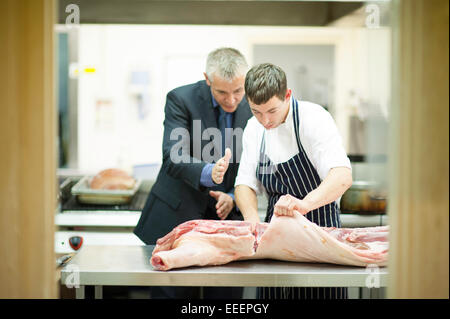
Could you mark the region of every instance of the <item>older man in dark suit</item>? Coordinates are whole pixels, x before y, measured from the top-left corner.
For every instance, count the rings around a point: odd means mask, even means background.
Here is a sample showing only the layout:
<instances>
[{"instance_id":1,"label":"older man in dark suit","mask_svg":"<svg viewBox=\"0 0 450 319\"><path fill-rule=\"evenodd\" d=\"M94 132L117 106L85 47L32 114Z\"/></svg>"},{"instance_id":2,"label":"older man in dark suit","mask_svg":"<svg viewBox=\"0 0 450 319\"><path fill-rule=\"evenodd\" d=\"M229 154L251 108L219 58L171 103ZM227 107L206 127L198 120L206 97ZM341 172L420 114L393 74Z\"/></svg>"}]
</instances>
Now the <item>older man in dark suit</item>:
<instances>
[{"instance_id":1,"label":"older man in dark suit","mask_svg":"<svg viewBox=\"0 0 450 319\"><path fill-rule=\"evenodd\" d=\"M245 75L248 67L245 59L239 51L231 48L221 48L211 52L208 56L204 81L176 88L167 94L165 110L163 149L163 163L156 181L151 191L134 232L145 244L155 244L157 239L164 236L180 223L195 219L215 219L242 220L242 215L237 211L234 199L234 182L237 174L242 144L242 133L247 121L252 115L245 97L244 86ZM199 289L195 287L153 287L151 291L153 298L192 298L199 297ZM203 292L204 298L241 298L242 288L205 288Z\"/></svg>"}]
</instances>

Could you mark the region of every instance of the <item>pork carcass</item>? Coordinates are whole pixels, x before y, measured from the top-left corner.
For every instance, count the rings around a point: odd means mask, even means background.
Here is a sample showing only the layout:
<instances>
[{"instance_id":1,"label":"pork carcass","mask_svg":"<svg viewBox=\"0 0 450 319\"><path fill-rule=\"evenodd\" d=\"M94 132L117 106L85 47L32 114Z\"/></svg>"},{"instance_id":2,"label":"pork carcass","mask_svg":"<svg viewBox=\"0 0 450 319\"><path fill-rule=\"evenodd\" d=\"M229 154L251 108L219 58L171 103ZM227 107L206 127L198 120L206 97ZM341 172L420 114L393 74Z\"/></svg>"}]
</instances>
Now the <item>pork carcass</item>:
<instances>
[{"instance_id":1,"label":"pork carcass","mask_svg":"<svg viewBox=\"0 0 450 319\"><path fill-rule=\"evenodd\" d=\"M254 250L255 238L253 234L251 223L242 221L224 221L202 220L193 220L181 224L175 228L165 236L159 239L155 248L152 254L151 263L157 270L164 270L195 265L199 266L224 264L237 259L254 254Z\"/></svg>"},{"instance_id":2,"label":"pork carcass","mask_svg":"<svg viewBox=\"0 0 450 319\"><path fill-rule=\"evenodd\" d=\"M302 262L314 262L361 266L366 266L370 264L385 266L387 262L388 244L388 226L361 228L334 228L320 227L299 213L295 213L293 217L274 215L270 223L257 244L257 248L252 258L266 258L289 261Z\"/></svg>"},{"instance_id":3,"label":"pork carcass","mask_svg":"<svg viewBox=\"0 0 450 319\"><path fill-rule=\"evenodd\" d=\"M388 226L360 228L338 228L320 227L303 216L296 212L293 217L285 216L273 216L270 223L258 223L254 224L242 221L229 221L195 220L186 222L173 229L169 234L158 240L152 254L151 263L156 270L163 270L191 266L220 265L234 260L257 259L274 259L286 261L331 263L344 265L365 266L371 264L385 266L387 262L388 246Z\"/></svg>"},{"instance_id":4,"label":"pork carcass","mask_svg":"<svg viewBox=\"0 0 450 319\"><path fill-rule=\"evenodd\" d=\"M110 169L106 169L101 171L93 177L90 183L90 188L93 189L123 190L131 189L135 186L136 180L132 177L126 172L120 169L112 168Z\"/></svg>"}]
</instances>

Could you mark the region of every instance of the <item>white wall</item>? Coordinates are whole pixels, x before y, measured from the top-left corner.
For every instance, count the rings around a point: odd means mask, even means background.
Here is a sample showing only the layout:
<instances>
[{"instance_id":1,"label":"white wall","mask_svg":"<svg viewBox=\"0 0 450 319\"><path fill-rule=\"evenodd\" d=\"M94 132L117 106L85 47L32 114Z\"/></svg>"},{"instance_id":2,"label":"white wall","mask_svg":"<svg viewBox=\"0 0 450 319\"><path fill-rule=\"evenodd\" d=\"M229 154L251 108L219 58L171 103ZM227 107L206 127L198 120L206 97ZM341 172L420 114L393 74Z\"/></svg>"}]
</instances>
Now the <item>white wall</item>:
<instances>
[{"instance_id":1,"label":"white wall","mask_svg":"<svg viewBox=\"0 0 450 319\"><path fill-rule=\"evenodd\" d=\"M254 44L335 44L335 86L334 116L347 148L348 142L349 90L356 90L365 96L380 95L384 101L388 95L386 88L377 86L369 76L376 66L367 67L368 59L373 59L375 54L369 55L374 36L381 45L386 41L386 35L377 36L364 29L284 27L201 26L151 26L129 25L80 25L79 36L79 68L95 67L96 73L79 73L78 111L79 119L78 138L79 148L78 169L92 171L114 166L129 169L135 164L152 163L160 163L162 159L161 143L162 143L165 97L169 89L203 79L204 64L208 53L217 47L230 46L239 49L247 58L251 66L253 60L252 53ZM145 90L149 97L149 111L147 117L139 118L134 92L137 88L130 85L130 75L133 70L147 71L150 76L150 81ZM375 81L382 81L387 74L376 71L377 77ZM97 106L98 100L107 100L109 104ZM385 63L379 56L376 63Z\"/></svg>"},{"instance_id":2,"label":"white wall","mask_svg":"<svg viewBox=\"0 0 450 319\"><path fill-rule=\"evenodd\" d=\"M169 90L180 85L191 83L202 79L206 57L209 51L221 46L230 46L238 48L244 55L248 55L249 48L237 27L155 26L132 26L82 25L80 29L79 54L79 64L81 68L91 66L98 70L93 74L81 74L79 80L79 168L85 170L95 170L111 166L129 168L133 165L143 163L161 162L161 145L162 141L165 97ZM150 75L150 82L148 86L149 102L149 114L144 120L137 117L137 106L132 94L129 83L130 73L134 70L148 71ZM99 112L96 106L97 100L110 100L110 106Z\"/></svg>"}]
</instances>

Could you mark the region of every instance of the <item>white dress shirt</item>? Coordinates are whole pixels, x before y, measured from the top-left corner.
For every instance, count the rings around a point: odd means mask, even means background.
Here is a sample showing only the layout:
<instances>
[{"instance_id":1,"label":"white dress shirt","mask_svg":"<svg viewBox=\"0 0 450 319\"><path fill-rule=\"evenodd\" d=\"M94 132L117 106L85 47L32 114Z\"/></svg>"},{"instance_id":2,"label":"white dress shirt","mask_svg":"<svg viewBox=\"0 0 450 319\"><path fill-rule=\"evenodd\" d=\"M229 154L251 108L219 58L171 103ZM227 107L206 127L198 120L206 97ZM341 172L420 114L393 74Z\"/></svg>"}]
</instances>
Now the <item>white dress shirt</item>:
<instances>
[{"instance_id":1,"label":"white dress shirt","mask_svg":"<svg viewBox=\"0 0 450 319\"><path fill-rule=\"evenodd\" d=\"M351 169L350 161L343 146L341 137L334 121L330 114L320 105L304 101L298 101L299 127L299 132L301 143L309 159L323 182L330 169L337 167L347 167ZM256 176L256 170L259 159L260 149L263 135L265 131L265 152L272 162L276 164L285 162L299 153L293 122L292 101L290 102L288 114L284 123L275 128L267 130L253 117L248 121L243 134L243 146L238 173L234 185L246 185L254 189L257 194L261 194L263 188Z\"/></svg>"}]
</instances>

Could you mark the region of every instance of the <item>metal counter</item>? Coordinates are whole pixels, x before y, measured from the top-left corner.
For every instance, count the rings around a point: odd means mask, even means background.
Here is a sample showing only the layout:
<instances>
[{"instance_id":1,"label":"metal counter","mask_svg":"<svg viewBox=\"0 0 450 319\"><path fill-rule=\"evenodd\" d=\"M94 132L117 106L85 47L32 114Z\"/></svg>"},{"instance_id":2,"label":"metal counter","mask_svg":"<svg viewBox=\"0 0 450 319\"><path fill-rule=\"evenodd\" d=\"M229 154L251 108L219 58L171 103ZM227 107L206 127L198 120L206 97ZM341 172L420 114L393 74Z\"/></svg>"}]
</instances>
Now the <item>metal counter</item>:
<instances>
[{"instance_id":1,"label":"metal counter","mask_svg":"<svg viewBox=\"0 0 450 319\"><path fill-rule=\"evenodd\" d=\"M387 283L387 268L365 268L327 264L299 263L268 260L235 261L222 266L192 267L167 271L155 271L152 267L149 260L154 246L84 246L68 264L61 270L61 283L69 287L75 285L77 298L84 298L84 286L89 285L95 286L95 298L102 298L102 286L204 286L279 287L321 287L366 287L368 282L375 280L380 287L385 287Z\"/></svg>"}]
</instances>

